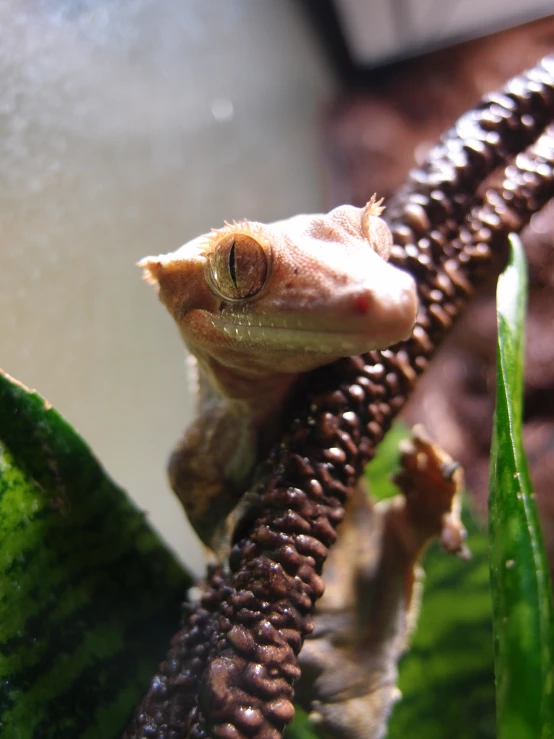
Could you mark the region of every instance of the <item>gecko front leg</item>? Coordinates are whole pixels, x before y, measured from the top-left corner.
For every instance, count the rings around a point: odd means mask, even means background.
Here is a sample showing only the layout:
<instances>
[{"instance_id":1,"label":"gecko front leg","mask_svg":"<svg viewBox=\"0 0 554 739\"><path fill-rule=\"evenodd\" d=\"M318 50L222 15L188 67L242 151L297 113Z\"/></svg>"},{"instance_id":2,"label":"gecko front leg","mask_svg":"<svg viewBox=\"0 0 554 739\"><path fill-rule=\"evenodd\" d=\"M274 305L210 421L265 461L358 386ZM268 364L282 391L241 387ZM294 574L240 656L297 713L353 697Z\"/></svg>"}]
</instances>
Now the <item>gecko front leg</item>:
<instances>
[{"instance_id":1,"label":"gecko front leg","mask_svg":"<svg viewBox=\"0 0 554 739\"><path fill-rule=\"evenodd\" d=\"M417 292L412 276L387 262L392 246L391 232L380 217L382 209L373 197L364 209L344 205L326 214L302 215L268 225L246 221L232 224L189 242L174 253L145 259L140 263L176 322L187 347L198 360L200 379L198 417L170 457L169 478L199 536L212 550L224 550L226 519L255 478L257 465L280 435L287 407L300 379L309 371L342 357L391 346L409 336L417 315Z\"/></svg>"},{"instance_id":2,"label":"gecko front leg","mask_svg":"<svg viewBox=\"0 0 554 739\"><path fill-rule=\"evenodd\" d=\"M226 532L221 526L238 502L249 481L249 473L254 469L256 446L255 433L249 418L239 404L214 403L199 416L190 426L171 454L168 465L168 474L170 485L184 507L199 537L216 552L223 545Z\"/></svg>"}]
</instances>

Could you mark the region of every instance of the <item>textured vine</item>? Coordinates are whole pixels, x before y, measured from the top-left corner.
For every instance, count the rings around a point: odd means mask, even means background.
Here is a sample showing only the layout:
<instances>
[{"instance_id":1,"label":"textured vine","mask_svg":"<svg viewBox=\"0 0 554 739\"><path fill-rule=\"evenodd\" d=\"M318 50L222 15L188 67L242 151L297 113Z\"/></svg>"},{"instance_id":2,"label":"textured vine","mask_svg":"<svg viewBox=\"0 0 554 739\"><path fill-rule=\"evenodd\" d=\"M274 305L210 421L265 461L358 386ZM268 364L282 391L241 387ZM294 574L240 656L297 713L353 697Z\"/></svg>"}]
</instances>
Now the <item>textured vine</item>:
<instances>
[{"instance_id":1,"label":"textured vine","mask_svg":"<svg viewBox=\"0 0 554 739\"><path fill-rule=\"evenodd\" d=\"M248 519L241 522L230 558L230 574L211 571L200 603L185 607L184 623L125 734L128 739L228 738L277 739L293 716L293 681L300 675L296 657L312 628L315 605L323 591L322 568L353 486L459 312L482 280L501 268L506 257L508 233L521 230L532 215L554 195L554 131L548 127L554 120L554 58L547 58L534 68L509 82L501 93L493 94L460 119L429 154L425 166L413 171L388 208L388 221L396 241L391 260L414 274L418 283L421 308L412 338L392 349L346 359L312 373L309 387L281 444L274 449L267 464L268 474L260 488L252 492ZM499 182L493 186L488 178L504 166Z\"/></svg>"}]
</instances>

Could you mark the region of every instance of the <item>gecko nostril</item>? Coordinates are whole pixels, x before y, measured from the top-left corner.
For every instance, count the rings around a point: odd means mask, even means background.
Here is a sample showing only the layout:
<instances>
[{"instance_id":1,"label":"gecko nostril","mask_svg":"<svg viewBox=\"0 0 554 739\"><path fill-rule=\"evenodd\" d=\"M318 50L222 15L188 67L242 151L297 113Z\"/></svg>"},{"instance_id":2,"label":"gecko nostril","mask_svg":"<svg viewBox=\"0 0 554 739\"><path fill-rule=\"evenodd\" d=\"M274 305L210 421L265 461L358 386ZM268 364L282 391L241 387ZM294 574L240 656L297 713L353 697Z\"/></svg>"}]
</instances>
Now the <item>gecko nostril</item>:
<instances>
[{"instance_id":1,"label":"gecko nostril","mask_svg":"<svg viewBox=\"0 0 554 739\"><path fill-rule=\"evenodd\" d=\"M368 293L362 293L355 297L353 302L354 308L356 313L360 315L365 315L369 311L370 303L370 299Z\"/></svg>"}]
</instances>

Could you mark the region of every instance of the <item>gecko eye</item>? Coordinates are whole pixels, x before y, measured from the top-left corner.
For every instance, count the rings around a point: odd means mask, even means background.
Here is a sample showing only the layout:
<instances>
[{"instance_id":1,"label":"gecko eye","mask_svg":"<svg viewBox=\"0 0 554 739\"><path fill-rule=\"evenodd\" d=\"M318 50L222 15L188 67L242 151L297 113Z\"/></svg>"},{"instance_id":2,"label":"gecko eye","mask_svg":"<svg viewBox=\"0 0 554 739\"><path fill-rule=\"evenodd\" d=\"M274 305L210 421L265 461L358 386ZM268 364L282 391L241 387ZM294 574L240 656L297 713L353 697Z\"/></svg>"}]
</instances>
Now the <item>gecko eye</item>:
<instances>
[{"instance_id":1,"label":"gecko eye","mask_svg":"<svg viewBox=\"0 0 554 739\"><path fill-rule=\"evenodd\" d=\"M245 234L238 233L227 236L217 243L209 256L208 261L211 282L215 290L226 300L241 300L255 296L265 285L269 271L269 255L268 250L252 237Z\"/></svg>"}]
</instances>

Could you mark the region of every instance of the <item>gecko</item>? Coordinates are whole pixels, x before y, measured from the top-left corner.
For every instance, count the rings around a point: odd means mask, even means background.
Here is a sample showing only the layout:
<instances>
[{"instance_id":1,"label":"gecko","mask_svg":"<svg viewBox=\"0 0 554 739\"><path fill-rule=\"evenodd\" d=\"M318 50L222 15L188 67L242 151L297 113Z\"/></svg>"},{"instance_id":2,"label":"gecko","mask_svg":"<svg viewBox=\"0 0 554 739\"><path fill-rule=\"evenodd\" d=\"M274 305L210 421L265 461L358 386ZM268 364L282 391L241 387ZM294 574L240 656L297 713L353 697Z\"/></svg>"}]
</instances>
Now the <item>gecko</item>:
<instances>
[{"instance_id":1,"label":"gecko","mask_svg":"<svg viewBox=\"0 0 554 739\"><path fill-rule=\"evenodd\" d=\"M388 347L410 336L418 312L417 289L412 275L388 262L393 238L382 216L383 205L374 195L364 208L343 204L326 214L300 215L268 225L247 221L235 222L190 241L173 253L143 259L138 263L178 326L183 340L197 363L198 415L170 457L168 468L170 482L202 542L222 557L228 549L228 536L241 512L241 497L256 478L259 464L280 434L295 387L308 372L342 357Z\"/></svg>"}]
</instances>

